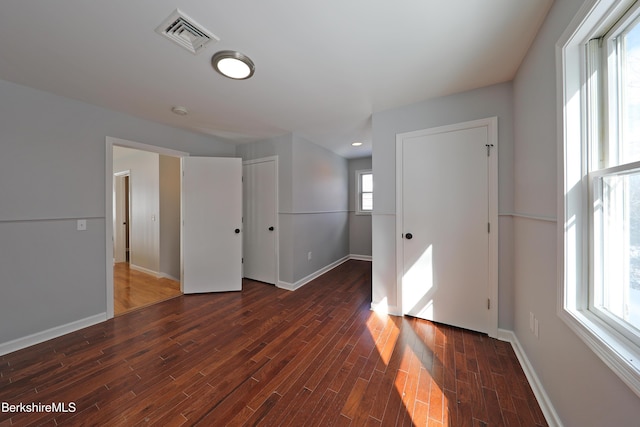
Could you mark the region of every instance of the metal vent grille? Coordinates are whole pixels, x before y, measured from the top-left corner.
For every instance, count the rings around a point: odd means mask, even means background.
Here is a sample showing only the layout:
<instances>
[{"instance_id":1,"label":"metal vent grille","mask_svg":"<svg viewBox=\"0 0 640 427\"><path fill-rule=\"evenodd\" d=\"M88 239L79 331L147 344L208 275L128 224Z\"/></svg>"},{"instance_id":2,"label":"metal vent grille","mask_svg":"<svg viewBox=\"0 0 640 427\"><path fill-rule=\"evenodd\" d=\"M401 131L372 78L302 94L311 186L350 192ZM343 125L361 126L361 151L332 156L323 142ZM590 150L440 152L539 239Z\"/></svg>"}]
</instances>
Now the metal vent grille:
<instances>
[{"instance_id":1,"label":"metal vent grille","mask_svg":"<svg viewBox=\"0 0 640 427\"><path fill-rule=\"evenodd\" d=\"M182 47L196 54L211 42L218 42L219 38L198 24L192 19L177 9L157 27L155 31Z\"/></svg>"}]
</instances>

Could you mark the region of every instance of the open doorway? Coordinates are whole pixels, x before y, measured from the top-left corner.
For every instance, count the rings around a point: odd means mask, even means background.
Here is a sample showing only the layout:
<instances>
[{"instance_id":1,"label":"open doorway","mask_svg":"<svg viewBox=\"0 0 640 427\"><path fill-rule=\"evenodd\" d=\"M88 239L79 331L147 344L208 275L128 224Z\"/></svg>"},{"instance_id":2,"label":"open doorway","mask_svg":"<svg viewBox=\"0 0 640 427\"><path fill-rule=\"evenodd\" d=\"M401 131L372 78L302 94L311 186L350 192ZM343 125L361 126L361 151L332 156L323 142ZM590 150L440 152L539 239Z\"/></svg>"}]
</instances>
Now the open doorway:
<instances>
[{"instance_id":1,"label":"open doorway","mask_svg":"<svg viewBox=\"0 0 640 427\"><path fill-rule=\"evenodd\" d=\"M112 149L113 199L113 299L114 315L118 315L171 298L181 295L180 266L180 157L162 154L133 147L114 145Z\"/></svg>"},{"instance_id":2,"label":"open doorway","mask_svg":"<svg viewBox=\"0 0 640 427\"><path fill-rule=\"evenodd\" d=\"M114 173L114 217L113 230L114 252L114 263L129 263L130 261L130 180L130 170Z\"/></svg>"}]
</instances>

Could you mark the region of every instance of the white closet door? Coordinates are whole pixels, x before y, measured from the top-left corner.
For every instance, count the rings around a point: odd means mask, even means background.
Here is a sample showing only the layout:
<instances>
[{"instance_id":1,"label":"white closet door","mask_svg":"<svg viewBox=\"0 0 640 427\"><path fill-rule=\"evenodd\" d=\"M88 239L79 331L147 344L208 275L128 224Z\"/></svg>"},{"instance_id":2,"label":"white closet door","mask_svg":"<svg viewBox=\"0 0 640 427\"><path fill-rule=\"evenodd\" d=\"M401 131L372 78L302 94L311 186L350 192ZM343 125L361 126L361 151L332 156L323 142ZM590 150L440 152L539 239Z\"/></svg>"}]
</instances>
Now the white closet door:
<instances>
[{"instance_id":1,"label":"white closet door","mask_svg":"<svg viewBox=\"0 0 640 427\"><path fill-rule=\"evenodd\" d=\"M487 333L493 330L489 301L492 293L490 284L491 278L490 234L489 225L490 165L488 153L495 155L495 147L490 146L487 126L463 127L449 127L406 135L398 141L401 158L401 184L399 197L401 213L401 265L402 307L405 314L468 329Z\"/></svg>"},{"instance_id":2,"label":"white closet door","mask_svg":"<svg viewBox=\"0 0 640 427\"><path fill-rule=\"evenodd\" d=\"M244 259L244 277L271 284L276 284L277 280L277 181L276 161L272 160L246 162L243 166L244 212L244 243L243 247Z\"/></svg>"}]
</instances>

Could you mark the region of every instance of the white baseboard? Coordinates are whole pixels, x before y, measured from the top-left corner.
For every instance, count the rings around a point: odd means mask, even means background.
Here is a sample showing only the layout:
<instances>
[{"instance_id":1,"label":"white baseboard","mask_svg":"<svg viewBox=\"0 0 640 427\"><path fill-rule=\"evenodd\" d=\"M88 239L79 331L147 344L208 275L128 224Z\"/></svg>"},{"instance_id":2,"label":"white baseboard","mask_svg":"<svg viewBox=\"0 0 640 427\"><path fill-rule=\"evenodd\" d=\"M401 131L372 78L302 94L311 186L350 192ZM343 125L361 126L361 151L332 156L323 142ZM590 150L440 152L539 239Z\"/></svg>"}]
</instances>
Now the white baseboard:
<instances>
[{"instance_id":1,"label":"white baseboard","mask_svg":"<svg viewBox=\"0 0 640 427\"><path fill-rule=\"evenodd\" d=\"M159 273L159 277L157 278L164 278L178 282L180 282L180 279L173 277L173 276L166 273Z\"/></svg>"},{"instance_id":2,"label":"white baseboard","mask_svg":"<svg viewBox=\"0 0 640 427\"><path fill-rule=\"evenodd\" d=\"M536 397L547 422L550 427L562 427L562 423L539 379L514 332L508 330L498 329L498 339L505 341L510 342Z\"/></svg>"},{"instance_id":3,"label":"white baseboard","mask_svg":"<svg viewBox=\"0 0 640 427\"><path fill-rule=\"evenodd\" d=\"M31 335L0 344L0 356L52 339L107 320L107 316L106 313L102 313L92 316L36 333Z\"/></svg>"},{"instance_id":4,"label":"white baseboard","mask_svg":"<svg viewBox=\"0 0 640 427\"><path fill-rule=\"evenodd\" d=\"M351 254L347 257L350 259L355 260L368 261L372 261L372 256L370 255L365 255Z\"/></svg>"},{"instance_id":5,"label":"white baseboard","mask_svg":"<svg viewBox=\"0 0 640 427\"><path fill-rule=\"evenodd\" d=\"M280 288L292 291L296 290L310 282L325 273L342 264L350 259L349 255L342 258L334 262L299 280L292 284L287 282L282 281L278 281L276 286Z\"/></svg>"},{"instance_id":6,"label":"white baseboard","mask_svg":"<svg viewBox=\"0 0 640 427\"><path fill-rule=\"evenodd\" d=\"M382 303L378 303L372 302L371 305L371 310L379 313L392 315L393 316L398 316L402 317L403 316L397 306L390 306L386 304L386 302Z\"/></svg>"},{"instance_id":7,"label":"white baseboard","mask_svg":"<svg viewBox=\"0 0 640 427\"><path fill-rule=\"evenodd\" d=\"M143 267L130 263L129 265L130 269L139 271L153 276L157 278L160 278L164 277L162 273L157 272L144 267Z\"/></svg>"}]
</instances>

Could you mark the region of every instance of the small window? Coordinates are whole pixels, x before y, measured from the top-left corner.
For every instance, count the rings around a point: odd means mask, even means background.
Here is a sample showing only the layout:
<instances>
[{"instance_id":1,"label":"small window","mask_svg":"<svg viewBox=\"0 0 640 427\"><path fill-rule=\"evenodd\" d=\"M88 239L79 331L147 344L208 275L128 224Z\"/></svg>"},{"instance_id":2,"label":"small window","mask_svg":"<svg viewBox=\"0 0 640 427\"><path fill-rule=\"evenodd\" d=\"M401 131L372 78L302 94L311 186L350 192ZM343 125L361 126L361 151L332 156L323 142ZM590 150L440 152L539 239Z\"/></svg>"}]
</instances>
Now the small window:
<instances>
[{"instance_id":1,"label":"small window","mask_svg":"<svg viewBox=\"0 0 640 427\"><path fill-rule=\"evenodd\" d=\"M370 214L373 210L373 175L371 170L362 170L356 171L357 193L357 197L356 206L357 204L356 214Z\"/></svg>"}]
</instances>

